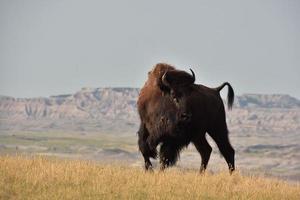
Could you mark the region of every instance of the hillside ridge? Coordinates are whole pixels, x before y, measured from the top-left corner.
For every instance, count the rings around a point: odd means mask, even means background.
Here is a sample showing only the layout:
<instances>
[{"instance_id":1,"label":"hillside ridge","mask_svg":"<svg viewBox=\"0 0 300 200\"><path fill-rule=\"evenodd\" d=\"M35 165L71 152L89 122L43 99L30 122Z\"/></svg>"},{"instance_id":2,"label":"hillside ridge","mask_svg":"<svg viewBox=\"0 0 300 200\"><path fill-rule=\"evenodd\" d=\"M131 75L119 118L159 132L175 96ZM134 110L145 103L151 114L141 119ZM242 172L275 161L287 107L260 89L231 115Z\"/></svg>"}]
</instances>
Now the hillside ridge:
<instances>
[{"instance_id":1,"label":"hillside ridge","mask_svg":"<svg viewBox=\"0 0 300 200\"><path fill-rule=\"evenodd\" d=\"M47 97L27 98L17 98L4 96L0 96L0 129L16 129L20 130L27 129L35 129L39 130L56 129L89 130L134 130L138 127L139 119L137 112L136 103L139 93L139 88L120 87L116 88L91 88L85 87L73 94L64 94ZM233 111L228 112L228 119L229 123L233 129L241 129L245 123L248 128L288 130L296 130L300 129L300 113L300 100L285 94L245 94L236 97Z\"/></svg>"}]
</instances>

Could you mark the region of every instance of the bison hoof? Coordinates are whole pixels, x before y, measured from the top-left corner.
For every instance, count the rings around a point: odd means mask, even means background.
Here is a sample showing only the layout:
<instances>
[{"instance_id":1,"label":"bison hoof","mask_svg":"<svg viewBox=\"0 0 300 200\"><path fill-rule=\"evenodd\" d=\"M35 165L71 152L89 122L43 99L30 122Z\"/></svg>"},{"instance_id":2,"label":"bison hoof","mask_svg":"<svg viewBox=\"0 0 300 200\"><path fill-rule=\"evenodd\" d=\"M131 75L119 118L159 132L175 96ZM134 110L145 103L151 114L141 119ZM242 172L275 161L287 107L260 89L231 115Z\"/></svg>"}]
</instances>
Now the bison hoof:
<instances>
[{"instance_id":1,"label":"bison hoof","mask_svg":"<svg viewBox=\"0 0 300 200\"><path fill-rule=\"evenodd\" d=\"M146 172L153 173L154 171L152 166L146 169L145 170Z\"/></svg>"},{"instance_id":2,"label":"bison hoof","mask_svg":"<svg viewBox=\"0 0 300 200\"><path fill-rule=\"evenodd\" d=\"M165 172L164 171L167 167L167 165L165 165L161 164L160 169L161 172Z\"/></svg>"},{"instance_id":3,"label":"bison hoof","mask_svg":"<svg viewBox=\"0 0 300 200\"><path fill-rule=\"evenodd\" d=\"M235 167L233 165L229 164L229 172L231 176L234 171L235 171Z\"/></svg>"},{"instance_id":4,"label":"bison hoof","mask_svg":"<svg viewBox=\"0 0 300 200\"><path fill-rule=\"evenodd\" d=\"M151 163L146 163L145 166L145 170L151 172L153 171L153 167Z\"/></svg>"},{"instance_id":5,"label":"bison hoof","mask_svg":"<svg viewBox=\"0 0 300 200\"><path fill-rule=\"evenodd\" d=\"M200 170L200 174L204 174L206 169L203 165L201 165Z\"/></svg>"}]
</instances>

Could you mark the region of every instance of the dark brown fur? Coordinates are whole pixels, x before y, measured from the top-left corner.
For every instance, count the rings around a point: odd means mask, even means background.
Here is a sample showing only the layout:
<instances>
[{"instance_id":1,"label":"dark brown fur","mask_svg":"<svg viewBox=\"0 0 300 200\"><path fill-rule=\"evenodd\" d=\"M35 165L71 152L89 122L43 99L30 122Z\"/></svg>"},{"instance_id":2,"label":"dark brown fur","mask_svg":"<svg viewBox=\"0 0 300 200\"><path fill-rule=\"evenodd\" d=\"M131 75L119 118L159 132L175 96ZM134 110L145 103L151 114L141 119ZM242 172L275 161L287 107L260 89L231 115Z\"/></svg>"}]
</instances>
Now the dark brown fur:
<instances>
[{"instance_id":1,"label":"dark brown fur","mask_svg":"<svg viewBox=\"0 0 300 200\"><path fill-rule=\"evenodd\" d=\"M185 147L192 141L202 158L200 171L205 171L212 149L206 140L205 135L207 133L214 139L228 164L230 171L234 171L234 151L229 142L228 133L225 116L225 109L221 98L219 92L226 84L229 88L228 99L228 107L232 106L234 95L232 88L229 83L225 83L217 88L209 88L203 85L189 84L180 84L181 82L188 82L188 76L186 72L180 71L167 64L159 63L149 72L148 79L145 84L140 93L137 104L141 122L140 128L138 132L139 140L138 139L139 148L145 160L145 168L148 169L152 167L149 157L156 158L157 154L156 148L159 143L161 143L159 155L162 168L175 164L178 158L181 149ZM167 86L161 82L162 76L165 74L170 84Z\"/></svg>"}]
</instances>

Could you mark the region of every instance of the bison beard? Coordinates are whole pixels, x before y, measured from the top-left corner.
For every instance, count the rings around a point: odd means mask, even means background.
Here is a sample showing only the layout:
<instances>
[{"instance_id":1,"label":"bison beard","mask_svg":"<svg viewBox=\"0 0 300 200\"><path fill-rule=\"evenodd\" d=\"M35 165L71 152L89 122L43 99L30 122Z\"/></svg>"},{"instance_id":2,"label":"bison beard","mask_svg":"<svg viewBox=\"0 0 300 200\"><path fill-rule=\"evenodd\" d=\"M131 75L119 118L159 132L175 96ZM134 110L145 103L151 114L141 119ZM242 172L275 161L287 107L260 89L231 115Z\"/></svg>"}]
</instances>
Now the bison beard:
<instances>
[{"instance_id":1,"label":"bison beard","mask_svg":"<svg viewBox=\"0 0 300 200\"><path fill-rule=\"evenodd\" d=\"M140 93L137 104L141 122L138 134L138 142L139 148L144 158L146 170L152 169L150 158L157 158L157 152L156 147L161 143L159 154L160 161L162 169L175 164L179 156L180 151L191 142L193 143L200 154L202 159L200 170L202 172L206 169L212 149L205 137L206 132L213 138L226 161L229 167L231 173L234 169L234 150L229 141L224 106L221 98L219 92L224 86L228 85L228 107L231 108L234 98L234 93L232 88L229 83L225 83L216 88L209 88L205 86L194 84L195 79L193 71L191 75L186 72L178 70L168 64L158 63L148 74L148 79L145 84Z\"/></svg>"}]
</instances>

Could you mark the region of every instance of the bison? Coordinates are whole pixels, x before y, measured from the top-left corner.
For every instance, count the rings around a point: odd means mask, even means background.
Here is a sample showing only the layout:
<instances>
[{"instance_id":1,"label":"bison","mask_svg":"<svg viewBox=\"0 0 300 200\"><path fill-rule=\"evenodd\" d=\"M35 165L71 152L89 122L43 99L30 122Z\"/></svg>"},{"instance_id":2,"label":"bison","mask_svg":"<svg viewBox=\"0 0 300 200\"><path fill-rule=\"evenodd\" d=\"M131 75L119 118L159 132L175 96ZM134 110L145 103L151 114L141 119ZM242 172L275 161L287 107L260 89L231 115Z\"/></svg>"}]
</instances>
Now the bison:
<instances>
[{"instance_id":1,"label":"bison","mask_svg":"<svg viewBox=\"0 0 300 200\"><path fill-rule=\"evenodd\" d=\"M208 163L212 149L205 137L206 133L210 135L216 143L220 151L224 157L228 165L230 173L235 169L234 158L235 152L229 141L224 105L219 93L224 86L228 86L227 104L231 109L234 99L234 92L230 84L227 82L216 88L210 88L203 85L199 85L195 84L195 75L191 69L192 75L184 71L178 70L173 66L163 63L159 63L154 66L152 70L148 73L148 79L140 92L137 103L141 123L138 132L138 146L144 158L145 166L146 170L152 169L151 157L155 159L157 155L156 147L160 144L159 156L162 169L175 164L179 156L180 151L190 143L192 142L201 156L201 160L200 172L204 172Z\"/></svg>"}]
</instances>

